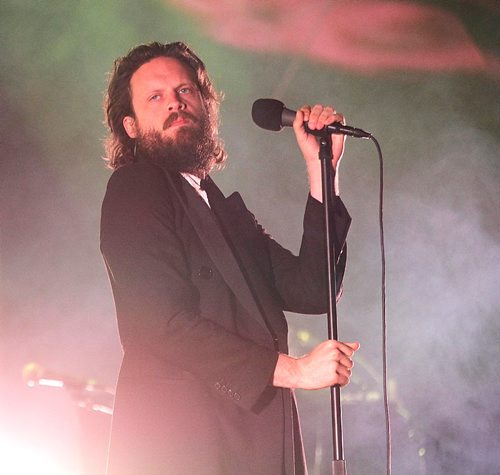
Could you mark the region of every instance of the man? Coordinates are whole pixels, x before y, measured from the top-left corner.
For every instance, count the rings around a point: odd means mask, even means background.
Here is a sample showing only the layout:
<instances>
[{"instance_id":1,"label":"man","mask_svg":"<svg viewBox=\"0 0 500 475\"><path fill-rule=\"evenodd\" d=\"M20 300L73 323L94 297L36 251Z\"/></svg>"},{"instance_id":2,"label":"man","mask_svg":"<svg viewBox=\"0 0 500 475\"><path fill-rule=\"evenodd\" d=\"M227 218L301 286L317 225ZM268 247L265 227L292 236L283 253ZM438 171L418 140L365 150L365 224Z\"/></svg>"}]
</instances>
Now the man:
<instances>
[{"instance_id":1,"label":"man","mask_svg":"<svg viewBox=\"0 0 500 475\"><path fill-rule=\"evenodd\" d=\"M217 134L219 99L200 60L184 43L152 44L137 47L115 62L105 103L110 135L107 144L108 165L115 170L108 185L102 209L101 247L113 289L120 335L124 353L116 394L108 469L109 474L257 474L306 473L292 388L315 389L348 383L357 343L323 342L302 359L287 356L287 326L282 310L306 313L325 313L327 306L324 269L320 170L317 139L305 133L304 120L312 130L345 118L329 107L307 105L297 112L294 130L308 169L310 189L304 221L304 236L299 256L291 255L262 230L237 193L225 199L207 174L226 158ZM337 235L339 287L345 263L344 241L350 219L338 197L335 204ZM333 138L333 167L337 167L343 151L344 139L337 136Z\"/></svg>"}]
</instances>

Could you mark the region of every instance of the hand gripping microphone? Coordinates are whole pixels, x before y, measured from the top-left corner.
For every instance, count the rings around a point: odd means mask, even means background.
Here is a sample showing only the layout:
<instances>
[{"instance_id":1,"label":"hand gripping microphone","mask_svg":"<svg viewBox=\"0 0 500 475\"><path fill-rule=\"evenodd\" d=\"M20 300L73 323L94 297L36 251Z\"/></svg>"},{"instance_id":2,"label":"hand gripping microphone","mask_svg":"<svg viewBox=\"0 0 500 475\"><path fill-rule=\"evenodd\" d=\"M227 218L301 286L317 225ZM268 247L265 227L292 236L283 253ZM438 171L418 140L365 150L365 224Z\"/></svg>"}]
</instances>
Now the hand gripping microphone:
<instances>
[{"instance_id":1,"label":"hand gripping microphone","mask_svg":"<svg viewBox=\"0 0 500 475\"><path fill-rule=\"evenodd\" d=\"M274 99L257 99L252 106L252 117L254 121L258 126L267 130L275 131L279 131L284 127L292 125L295 118L296 112L285 107L282 102ZM335 122L324 127L320 130L312 130L308 129L306 121L305 126L307 132L319 136L334 134L339 134L359 138L370 138L371 134L360 129L341 124L340 122Z\"/></svg>"}]
</instances>

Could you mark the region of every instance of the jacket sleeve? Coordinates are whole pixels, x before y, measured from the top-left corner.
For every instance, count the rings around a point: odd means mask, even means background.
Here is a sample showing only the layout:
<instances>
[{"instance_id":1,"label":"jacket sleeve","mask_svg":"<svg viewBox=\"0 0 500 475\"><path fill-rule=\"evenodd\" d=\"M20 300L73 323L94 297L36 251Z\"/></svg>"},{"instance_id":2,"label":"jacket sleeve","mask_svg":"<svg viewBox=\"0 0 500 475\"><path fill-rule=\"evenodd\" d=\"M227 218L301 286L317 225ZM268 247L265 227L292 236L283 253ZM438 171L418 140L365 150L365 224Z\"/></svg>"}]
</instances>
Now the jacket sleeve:
<instances>
[{"instance_id":1,"label":"jacket sleeve","mask_svg":"<svg viewBox=\"0 0 500 475\"><path fill-rule=\"evenodd\" d=\"M230 374L235 403L251 410L271 382L278 355L275 351L230 332L216 323L200 316L198 293L190 278L184 247L175 227L175 209L170 201L167 184L161 170L154 166L135 164L119 168L111 177L103 203L101 225L101 249L109 275L115 300L120 336L125 352L132 348L150 352L162 360L188 372L211 387L217 389ZM252 378L245 376L251 370Z\"/></svg>"},{"instance_id":2,"label":"jacket sleeve","mask_svg":"<svg viewBox=\"0 0 500 475\"><path fill-rule=\"evenodd\" d=\"M314 314L325 313L328 308L327 270L326 259L326 248L324 228L323 205L309 195L304 216L303 235L299 255L295 256L283 248L273 240L269 239L268 248L277 292L282 300L284 309L289 311ZM345 270L347 251L346 237L350 225L351 219L341 199L336 196L332 212L335 223L336 278L337 299L341 296L342 281Z\"/></svg>"}]
</instances>

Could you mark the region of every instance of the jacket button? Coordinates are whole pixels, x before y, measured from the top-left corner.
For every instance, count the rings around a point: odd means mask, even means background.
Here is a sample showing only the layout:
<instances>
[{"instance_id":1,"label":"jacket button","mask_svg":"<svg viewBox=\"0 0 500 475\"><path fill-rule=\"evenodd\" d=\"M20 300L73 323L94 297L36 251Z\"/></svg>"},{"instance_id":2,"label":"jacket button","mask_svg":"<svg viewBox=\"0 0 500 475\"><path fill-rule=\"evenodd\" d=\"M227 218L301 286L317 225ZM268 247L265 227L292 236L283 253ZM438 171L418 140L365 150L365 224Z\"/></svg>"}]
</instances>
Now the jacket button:
<instances>
[{"instance_id":1,"label":"jacket button","mask_svg":"<svg viewBox=\"0 0 500 475\"><path fill-rule=\"evenodd\" d=\"M215 388L218 390L220 390L221 386L222 385L218 382L215 383Z\"/></svg>"},{"instance_id":2,"label":"jacket button","mask_svg":"<svg viewBox=\"0 0 500 475\"><path fill-rule=\"evenodd\" d=\"M228 389L228 394L229 398L233 398L234 395L232 389Z\"/></svg>"},{"instance_id":3,"label":"jacket button","mask_svg":"<svg viewBox=\"0 0 500 475\"><path fill-rule=\"evenodd\" d=\"M235 392L234 395L234 399L238 401L242 398L241 397L239 393Z\"/></svg>"},{"instance_id":4,"label":"jacket button","mask_svg":"<svg viewBox=\"0 0 500 475\"><path fill-rule=\"evenodd\" d=\"M212 278L213 272L211 268L206 266L202 266L198 271L198 276L202 279L203 279L207 280Z\"/></svg>"},{"instance_id":5,"label":"jacket button","mask_svg":"<svg viewBox=\"0 0 500 475\"><path fill-rule=\"evenodd\" d=\"M227 392L227 388L224 384L221 388L222 393L226 393Z\"/></svg>"}]
</instances>

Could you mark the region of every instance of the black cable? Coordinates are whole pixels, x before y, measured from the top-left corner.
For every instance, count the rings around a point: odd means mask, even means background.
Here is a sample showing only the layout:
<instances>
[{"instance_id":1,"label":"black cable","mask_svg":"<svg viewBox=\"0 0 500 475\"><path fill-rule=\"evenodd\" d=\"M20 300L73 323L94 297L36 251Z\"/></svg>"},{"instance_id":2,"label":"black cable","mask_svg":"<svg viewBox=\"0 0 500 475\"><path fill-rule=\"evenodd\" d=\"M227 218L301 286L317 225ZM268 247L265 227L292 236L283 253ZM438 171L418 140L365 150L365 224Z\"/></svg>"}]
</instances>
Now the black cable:
<instances>
[{"instance_id":1,"label":"black cable","mask_svg":"<svg viewBox=\"0 0 500 475\"><path fill-rule=\"evenodd\" d=\"M369 139L374 142L378 152L380 168L379 171L380 178L379 185L379 225L380 239L381 261L381 296L382 330L382 347L383 369L383 395L385 415L386 441L386 469L387 475L391 475L391 461L392 457L391 438L390 407L389 409L387 374L387 331L386 308L386 273L385 250L383 214L383 157L379 143L374 137L370 135Z\"/></svg>"}]
</instances>

